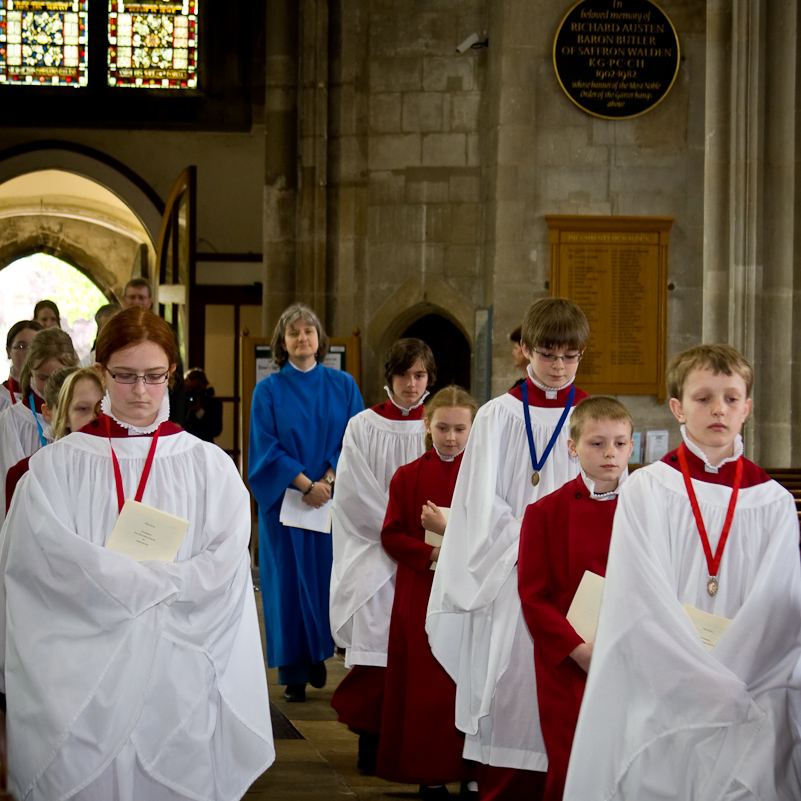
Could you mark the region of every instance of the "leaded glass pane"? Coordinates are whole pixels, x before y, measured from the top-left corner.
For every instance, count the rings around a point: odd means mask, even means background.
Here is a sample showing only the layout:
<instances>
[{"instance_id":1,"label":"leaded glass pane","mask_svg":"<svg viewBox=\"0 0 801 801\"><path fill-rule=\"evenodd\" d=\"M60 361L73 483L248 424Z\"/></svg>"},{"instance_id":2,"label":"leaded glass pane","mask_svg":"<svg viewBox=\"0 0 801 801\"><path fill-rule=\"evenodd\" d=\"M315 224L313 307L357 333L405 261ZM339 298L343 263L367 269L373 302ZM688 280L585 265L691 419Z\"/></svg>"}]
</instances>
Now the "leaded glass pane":
<instances>
[{"instance_id":1,"label":"leaded glass pane","mask_svg":"<svg viewBox=\"0 0 801 801\"><path fill-rule=\"evenodd\" d=\"M155 89L174 89L195 88L197 84L198 34L198 0L155 0L151 2L128 2L124 0L109 0L108 67L108 84L114 86L128 86Z\"/></svg>"},{"instance_id":2,"label":"leaded glass pane","mask_svg":"<svg viewBox=\"0 0 801 801\"><path fill-rule=\"evenodd\" d=\"M0 0L0 84L63 86L81 87L87 85L87 58L88 0L31 0Z\"/></svg>"}]
</instances>

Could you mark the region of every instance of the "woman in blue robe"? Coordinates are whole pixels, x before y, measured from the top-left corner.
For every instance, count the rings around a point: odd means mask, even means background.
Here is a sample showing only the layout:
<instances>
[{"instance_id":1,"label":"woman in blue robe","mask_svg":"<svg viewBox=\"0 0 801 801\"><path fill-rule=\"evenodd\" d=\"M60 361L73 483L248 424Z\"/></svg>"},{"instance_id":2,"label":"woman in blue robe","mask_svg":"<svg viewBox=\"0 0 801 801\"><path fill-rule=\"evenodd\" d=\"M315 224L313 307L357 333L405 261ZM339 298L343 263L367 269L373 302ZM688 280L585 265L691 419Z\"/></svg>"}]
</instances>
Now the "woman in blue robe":
<instances>
[{"instance_id":1,"label":"woman in blue robe","mask_svg":"<svg viewBox=\"0 0 801 801\"><path fill-rule=\"evenodd\" d=\"M316 314L304 304L293 304L282 313L272 337L272 357L281 370L256 384L252 404L248 471L250 487L259 507L259 566L263 602L268 667L279 667L278 683L287 686L285 698L290 701L304 701L306 683L321 687L325 684L325 660L334 654L334 646L329 623L329 591L332 562L331 534L287 526L278 521L285 493L294 493L308 508L322 508L331 498L343 435L349 419L364 409L362 399L354 379L347 373L325 367L322 362L328 350L328 339Z\"/></svg>"}]
</instances>

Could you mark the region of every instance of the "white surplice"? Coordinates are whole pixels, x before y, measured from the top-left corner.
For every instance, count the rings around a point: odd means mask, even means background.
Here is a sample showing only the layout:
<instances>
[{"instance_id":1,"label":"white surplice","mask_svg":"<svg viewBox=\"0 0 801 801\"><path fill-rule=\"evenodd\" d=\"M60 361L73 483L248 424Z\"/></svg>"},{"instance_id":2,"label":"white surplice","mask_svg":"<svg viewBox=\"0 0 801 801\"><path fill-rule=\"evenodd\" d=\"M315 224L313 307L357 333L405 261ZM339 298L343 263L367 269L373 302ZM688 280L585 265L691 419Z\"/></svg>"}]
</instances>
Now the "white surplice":
<instances>
[{"instance_id":1,"label":"white surplice","mask_svg":"<svg viewBox=\"0 0 801 801\"><path fill-rule=\"evenodd\" d=\"M388 556L382 547L380 537L388 502L389 484L397 469L419 458L425 451L425 429L423 420L396 420L383 417L369 408L350 419L344 436L337 474L333 503L333 567L331 576L330 615L332 632L335 642L346 649L346 665L386 666L389 627L394 596L396 562Z\"/></svg>"},{"instance_id":2,"label":"white surplice","mask_svg":"<svg viewBox=\"0 0 801 801\"><path fill-rule=\"evenodd\" d=\"M275 759L263 656L251 578L248 545L251 531L249 496L231 460L222 450L183 432L160 437L142 502L191 522L174 563L138 562L103 547L119 515L109 439L77 432L39 451L30 459L30 469L17 486L2 532L0 562L5 578L0 619L0 646L8 705L7 718L11 788L19 801L77 798L83 801L172 801L184 799L237 800ZM127 497L134 495L152 439L148 437L117 437L112 440Z\"/></svg>"},{"instance_id":3,"label":"white surplice","mask_svg":"<svg viewBox=\"0 0 801 801\"><path fill-rule=\"evenodd\" d=\"M5 495L5 480L8 470L21 460L32 455L42 447L39 430L36 424L36 418L42 426L44 432L49 431L49 426L38 413L34 419L34 412L20 402L4 409L0 414L0 521L4 517L6 504ZM46 441L51 442L52 438L46 436Z\"/></svg>"},{"instance_id":4,"label":"white surplice","mask_svg":"<svg viewBox=\"0 0 801 801\"><path fill-rule=\"evenodd\" d=\"M574 743L564 798L568 801L654 800L665 801L788 801L801 798L801 742L799 736L801 689L801 571L799 567L799 525L792 496L773 481L741 489L718 575L720 588L714 599L707 594L708 568L681 472L661 461L635 472L622 487L616 512L596 642ZM714 554L732 493L728 486L692 480ZM681 605L686 604L733 621L712 651L708 651Z\"/></svg>"},{"instance_id":5,"label":"white surplice","mask_svg":"<svg viewBox=\"0 0 801 801\"><path fill-rule=\"evenodd\" d=\"M508 393L485 404L476 414L458 478L429 603L426 626L433 653L457 684L456 726L466 734L464 757L494 766L543 771L548 765L539 722L532 640L524 620L517 585L517 560L521 521L527 505L562 486L579 473L578 461L568 454L569 416L534 487L531 482L532 468L521 401ZM530 411L536 453L542 456L564 410L531 406Z\"/></svg>"},{"instance_id":6,"label":"white surplice","mask_svg":"<svg viewBox=\"0 0 801 801\"><path fill-rule=\"evenodd\" d=\"M3 384L0 384L0 412L11 406L16 404L12 402L11 393L7 387ZM20 395L16 395L16 402L19 403L21 399Z\"/></svg>"}]
</instances>

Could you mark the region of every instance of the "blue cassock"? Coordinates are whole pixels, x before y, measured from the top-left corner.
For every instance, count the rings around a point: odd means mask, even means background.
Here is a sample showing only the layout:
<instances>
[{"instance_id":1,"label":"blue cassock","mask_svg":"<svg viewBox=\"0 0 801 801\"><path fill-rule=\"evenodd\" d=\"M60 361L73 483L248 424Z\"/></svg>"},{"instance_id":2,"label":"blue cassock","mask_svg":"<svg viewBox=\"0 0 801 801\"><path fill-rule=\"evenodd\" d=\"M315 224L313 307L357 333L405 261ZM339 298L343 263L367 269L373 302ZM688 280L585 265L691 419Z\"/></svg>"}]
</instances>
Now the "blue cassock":
<instances>
[{"instance_id":1,"label":"blue cassock","mask_svg":"<svg viewBox=\"0 0 801 801\"><path fill-rule=\"evenodd\" d=\"M251 415L248 476L251 490L259 506L259 564L264 613L268 667L316 663L333 655L334 647L329 621L329 590L332 561L332 535L284 526L278 520L284 493L300 472L317 481L331 465L336 471L343 436L349 419L364 408L356 382L349 374L319 365L305 374L288 363L281 370L258 383L254 391Z\"/></svg>"}]
</instances>

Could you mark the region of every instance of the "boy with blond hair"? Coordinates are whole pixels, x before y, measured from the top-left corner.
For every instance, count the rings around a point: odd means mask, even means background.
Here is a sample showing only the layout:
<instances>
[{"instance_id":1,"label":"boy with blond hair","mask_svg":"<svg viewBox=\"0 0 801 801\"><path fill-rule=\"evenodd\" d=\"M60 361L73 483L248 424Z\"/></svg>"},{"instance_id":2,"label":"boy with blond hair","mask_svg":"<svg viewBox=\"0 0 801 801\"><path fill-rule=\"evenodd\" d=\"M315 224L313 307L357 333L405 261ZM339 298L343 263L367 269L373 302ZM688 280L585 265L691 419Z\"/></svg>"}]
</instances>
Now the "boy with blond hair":
<instances>
[{"instance_id":1,"label":"boy with blond hair","mask_svg":"<svg viewBox=\"0 0 801 801\"><path fill-rule=\"evenodd\" d=\"M615 517L604 592L590 674L574 742L564 797L570 801L633 799L743 801L785 801L801 798L801 750L799 746L801 627L801 581L798 520L792 496L743 455L741 429L751 409L752 367L738 351L727 345L702 345L676 355L667 367L671 410L681 425L683 443L661 461L635 472L622 488Z\"/></svg>"},{"instance_id":2,"label":"boy with blond hair","mask_svg":"<svg viewBox=\"0 0 801 801\"><path fill-rule=\"evenodd\" d=\"M586 570L604 577L619 487L628 473L628 461L633 449L631 416L625 406L614 398L596 397L581 401L571 416L568 450L580 463L580 475L527 508L522 525L518 566L518 585L525 619L533 638L540 718L548 759L544 801L561 801L571 748L592 652L592 643L585 642L568 621L567 613Z\"/></svg>"},{"instance_id":3,"label":"boy with blond hair","mask_svg":"<svg viewBox=\"0 0 801 801\"><path fill-rule=\"evenodd\" d=\"M588 395L572 385L589 337L589 325L581 309L569 300L546 297L530 305L522 325L521 347L529 362L526 381L483 406L476 415L453 496L451 511L430 597L426 626L434 655L456 682L456 726L465 733L464 757L482 763L478 773L480 797L485 800L526 798L535 801L542 795L547 759L539 723L531 637L524 622L517 587L518 543L522 518L527 505L555 490L578 474L578 460L567 452L569 417L576 404Z\"/></svg>"}]
</instances>

